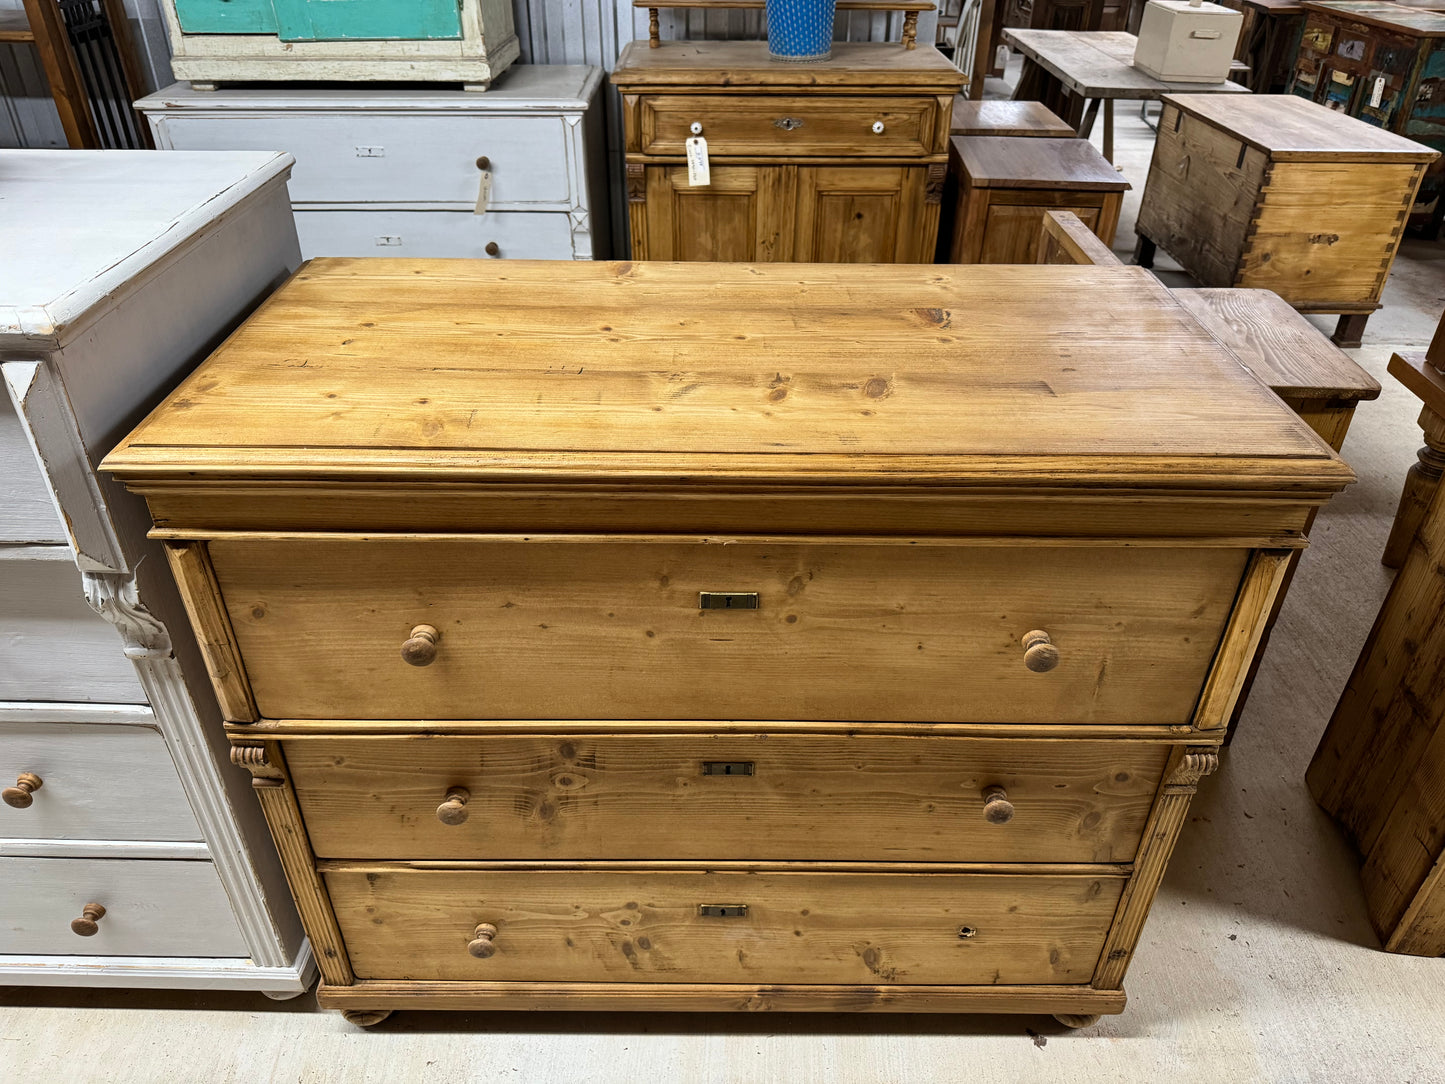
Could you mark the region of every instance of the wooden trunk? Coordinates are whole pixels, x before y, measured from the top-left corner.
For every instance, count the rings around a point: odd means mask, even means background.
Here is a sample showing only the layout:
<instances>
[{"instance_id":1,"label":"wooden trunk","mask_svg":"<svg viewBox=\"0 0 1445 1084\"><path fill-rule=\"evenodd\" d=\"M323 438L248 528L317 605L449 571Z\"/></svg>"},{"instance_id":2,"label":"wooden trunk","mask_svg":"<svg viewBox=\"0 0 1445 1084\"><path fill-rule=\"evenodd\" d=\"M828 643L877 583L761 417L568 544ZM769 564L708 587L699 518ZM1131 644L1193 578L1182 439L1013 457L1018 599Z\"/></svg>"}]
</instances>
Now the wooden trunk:
<instances>
[{"instance_id":1,"label":"wooden trunk","mask_svg":"<svg viewBox=\"0 0 1445 1084\"><path fill-rule=\"evenodd\" d=\"M149 502L206 653L237 763L252 773L325 977L320 1000L368 1024L393 1007L1058 1012L1069 1021L1124 1008L1123 977L1199 779L1208 772L1306 520L1350 471L1147 273L1132 267L857 268L815 265L557 264L321 260L310 263L106 461Z\"/></svg>"},{"instance_id":2,"label":"wooden trunk","mask_svg":"<svg viewBox=\"0 0 1445 1084\"><path fill-rule=\"evenodd\" d=\"M763 42L662 42L657 49L636 41L625 49L611 78L623 95L632 258L677 261L876 263L931 263L936 245L951 108L964 77L934 50L909 50L887 43L836 43L831 61L798 65L770 63ZM705 139L711 177L707 185L691 185L684 148L693 135Z\"/></svg>"},{"instance_id":3,"label":"wooden trunk","mask_svg":"<svg viewBox=\"0 0 1445 1084\"><path fill-rule=\"evenodd\" d=\"M1377 308L1425 168L1437 155L1428 148L1288 95L1165 95L1158 138L1135 228L1147 246L1163 248L1205 287L1257 287L1272 290L1300 312L1366 316Z\"/></svg>"}]
</instances>

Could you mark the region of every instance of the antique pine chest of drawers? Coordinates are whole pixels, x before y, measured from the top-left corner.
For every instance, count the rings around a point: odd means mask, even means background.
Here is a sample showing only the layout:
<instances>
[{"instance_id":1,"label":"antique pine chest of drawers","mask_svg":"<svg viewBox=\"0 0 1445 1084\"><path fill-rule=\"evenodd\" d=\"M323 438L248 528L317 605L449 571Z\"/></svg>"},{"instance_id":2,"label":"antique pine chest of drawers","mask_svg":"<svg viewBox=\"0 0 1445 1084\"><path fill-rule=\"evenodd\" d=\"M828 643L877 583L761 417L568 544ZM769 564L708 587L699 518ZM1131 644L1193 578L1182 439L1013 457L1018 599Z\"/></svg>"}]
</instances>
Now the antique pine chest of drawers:
<instances>
[{"instance_id":1,"label":"antique pine chest of drawers","mask_svg":"<svg viewBox=\"0 0 1445 1084\"><path fill-rule=\"evenodd\" d=\"M1216 765L1216 747L1306 517L1352 477L1347 467L1138 267L849 268L811 265L551 264L336 259L311 261L107 459L106 466L147 499L208 657L237 764L251 771L325 976L319 998L366 1025L398 1007L1052 1011L1071 1024L1124 1008L1123 977L1198 780Z\"/></svg>"}]
</instances>

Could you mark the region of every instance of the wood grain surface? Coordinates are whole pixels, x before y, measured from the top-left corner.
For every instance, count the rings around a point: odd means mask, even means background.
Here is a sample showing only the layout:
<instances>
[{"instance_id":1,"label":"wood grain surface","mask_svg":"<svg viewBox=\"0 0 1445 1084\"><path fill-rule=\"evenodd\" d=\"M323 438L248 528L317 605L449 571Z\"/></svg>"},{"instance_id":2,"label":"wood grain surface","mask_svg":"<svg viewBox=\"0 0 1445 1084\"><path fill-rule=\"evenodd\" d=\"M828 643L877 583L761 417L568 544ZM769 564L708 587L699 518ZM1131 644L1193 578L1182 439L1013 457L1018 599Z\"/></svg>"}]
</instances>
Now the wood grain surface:
<instances>
[{"instance_id":1,"label":"wood grain surface","mask_svg":"<svg viewBox=\"0 0 1445 1084\"><path fill-rule=\"evenodd\" d=\"M582 544L556 541L213 541L209 550L260 715L273 718L708 718L1187 723L1237 592L1248 550L1173 548L960 548L946 544L692 543L599 540ZM412 627L423 620L441 630L437 661L423 670L406 665L399 652ZM1032 628L1049 631L1063 656L1056 670L1040 675L1025 668L1020 638ZM757 591L760 608L736 612L700 611L700 591Z\"/></svg>"},{"instance_id":2,"label":"wood grain surface","mask_svg":"<svg viewBox=\"0 0 1445 1084\"><path fill-rule=\"evenodd\" d=\"M1401 163L1427 163L1439 157L1439 153L1422 144L1292 94L1266 95L1168 94L1161 100L1269 154L1274 161L1311 160L1334 160L1393 161ZM1445 29L1445 17L1433 16ZM1343 194L1343 190L1330 189L1332 194ZM1392 4L1391 9L1404 10Z\"/></svg>"},{"instance_id":3,"label":"wood grain surface","mask_svg":"<svg viewBox=\"0 0 1445 1084\"><path fill-rule=\"evenodd\" d=\"M736 983L1088 983L1125 881L1103 872L1079 875L1027 875L752 872L577 872L557 867L487 873L378 869L325 875L357 978L465 981L630 981ZM496 955L481 961L465 949L479 922L497 925ZM742 917L716 918L698 914L702 904L747 905Z\"/></svg>"},{"instance_id":4,"label":"wood grain surface","mask_svg":"<svg viewBox=\"0 0 1445 1084\"><path fill-rule=\"evenodd\" d=\"M872 42L834 42L830 59L804 64L783 64L770 60L766 41L663 41L658 48L649 48L646 41L633 41L625 47L609 79L621 89L696 83L703 71L716 86L729 88L816 87L889 84L899 87L928 87L956 94L967 82L966 77L935 49L906 50L899 44Z\"/></svg>"},{"instance_id":5,"label":"wood grain surface","mask_svg":"<svg viewBox=\"0 0 1445 1084\"><path fill-rule=\"evenodd\" d=\"M549 479L748 478L786 485L838 480L848 484L969 481L1097 487L1129 478L1131 486L1337 490L1352 474L1141 268L950 268L413 261L313 260L106 459L108 468L126 475L327 477L364 472L372 477Z\"/></svg>"},{"instance_id":6,"label":"wood grain surface","mask_svg":"<svg viewBox=\"0 0 1445 1084\"><path fill-rule=\"evenodd\" d=\"M955 135L971 136L976 135L1072 138L1078 133L1039 101L971 100L959 95L954 100L951 118L951 132Z\"/></svg>"},{"instance_id":7,"label":"wood grain surface","mask_svg":"<svg viewBox=\"0 0 1445 1084\"><path fill-rule=\"evenodd\" d=\"M733 95L643 95L639 104L640 126L638 150L647 155L682 155L693 123L700 123L710 156L777 155L871 157L925 156L934 153L934 136L938 110L937 100L928 96L905 97ZM884 131L876 134L871 131L873 123L882 123Z\"/></svg>"},{"instance_id":8,"label":"wood grain surface","mask_svg":"<svg viewBox=\"0 0 1445 1084\"><path fill-rule=\"evenodd\" d=\"M709 859L985 862L1131 862L1171 747L1144 742L1050 742L940 738L715 733L703 735L519 735L490 738L421 736L288 743L287 760L313 848L320 857L362 859ZM453 785L468 788L467 820L452 826L438 820L437 808ZM1015 813L1006 824L989 824L984 817L984 790L1004 786Z\"/></svg>"},{"instance_id":9,"label":"wood grain surface","mask_svg":"<svg viewBox=\"0 0 1445 1084\"><path fill-rule=\"evenodd\" d=\"M1123 192L1131 187L1119 172L1086 140L1075 138L1020 139L1010 136L953 136L952 145L968 181L976 187L996 187L1028 189Z\"/></svg>"}]
</instances>

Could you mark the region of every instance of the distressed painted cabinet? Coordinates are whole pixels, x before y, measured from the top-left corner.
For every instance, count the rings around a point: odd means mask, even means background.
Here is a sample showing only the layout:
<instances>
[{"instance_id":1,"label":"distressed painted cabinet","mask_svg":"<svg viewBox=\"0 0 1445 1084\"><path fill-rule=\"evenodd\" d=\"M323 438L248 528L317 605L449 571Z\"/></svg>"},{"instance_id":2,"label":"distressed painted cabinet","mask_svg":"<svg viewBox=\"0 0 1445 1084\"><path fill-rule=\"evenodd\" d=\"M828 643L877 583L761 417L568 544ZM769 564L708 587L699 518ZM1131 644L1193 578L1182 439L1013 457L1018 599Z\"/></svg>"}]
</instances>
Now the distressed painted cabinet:
<instances>
[{"instance_id":1,"label":"distressed painted cabinet","mask_svg":"<svg viewBox=\"0 0 1445 1084\"><path fill-rule=\"evenodd\" d=\"M281 149L297 159L290 190L303 257L372 255L481 258L592 259L611 255L602 112L599 100L601 69L587 66L516 65L485 96L457 91L392 89L228 89L200 93L178 84L139 101L160 150ZM475 214L484 183L489 185L484 215Z\"/></svg>"},{"instance_id":2,"label":"distressed painted cabinet","mask_svg":"<svg viewBox=\"0 0 1445 1084\"><path fill-rule=\"evenodd\" d=\"M1378 0L1305 0L1305 22L1288 90L1293 93L1445 153L1445 16L1433 10ZM1430 239L1438 238L1445 213L1445 160L1436 160L1423 179L1410 219L1410 226Z\"/></svg>"},{"instance_id":3,"label":"distressed painted cabinet","mask_svg":"<svg viewBox=\"0 0 1445 1084\"><path fill-rule=\"evenodd\" d=\"M899 43L835 43L831 61L783 65L768 59L766 42L662 42L654 49L644 41L627 45L611 78L623 97L628 205L633 259L697 261L932 263L937 238L953 100L966 78L934 49L907 50ZM690 183L684 144L694 135L706 139L711 178L707 185Z\"/></svg>"},{"instance_id":4,"label":"distressed painted cabinet","mask_svg":"<svg viewBox=\"0 0 1445 1084\"><path fill-rule=\"evenodd\" d=\"M0 984L252 989L283 997L302 992L315 970L275 851L218 738L218 707L161 547L148 539L145 506L94 469L111 445L298 264L285 187L291 159L279 154L158 155L147 151L1 151L0 365L7 394L0 397L0 856Z\"/></svg>"},{"instance_id":5,"label":"distressed painted cabinet","mask_svg":"<svg viewBox=\"0 0 1445 1084\"><path fill-rule=\"evenodd\" d=\"M396 1008L1052 1012L1074 1026L1125 1007L1124 976L1200 777L1208 774L1280 585L1313 510L1353 477L1337 456L1145 271L1135 267L798 265L324 260L312 261L112 452L103 466L145 497L206 649L237 761L253 775L324 974L319 1000L365 1025Z\"/></svg>"},{"instance_id":6,"label":"distressed painted cabinet","mask_svg":"<svg viewBox=\"0 0 1445 1084\"><path fill-rule=\"evenodd\" d=\"M219 81L399 81L458 82L482 91L520 55L510 0L159 0L170 40L174 75L211 88Z\"/></svg>"}]
</instances>

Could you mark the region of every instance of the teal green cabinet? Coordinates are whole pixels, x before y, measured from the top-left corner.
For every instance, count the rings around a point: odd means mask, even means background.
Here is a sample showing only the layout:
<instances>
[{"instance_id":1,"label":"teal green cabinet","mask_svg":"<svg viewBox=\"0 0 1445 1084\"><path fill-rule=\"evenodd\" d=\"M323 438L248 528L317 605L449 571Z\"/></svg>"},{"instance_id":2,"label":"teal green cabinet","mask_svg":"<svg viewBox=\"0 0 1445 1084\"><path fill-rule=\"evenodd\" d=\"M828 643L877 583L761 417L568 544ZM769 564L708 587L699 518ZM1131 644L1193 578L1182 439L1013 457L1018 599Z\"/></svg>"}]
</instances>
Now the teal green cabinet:
<instances>
[{"instance_id":1,"label":"teal green cabinet","mask_svg":"<svg viewBox=\"0 0 1445 1084\"><path fill-rule=\"evenodd\" d=\"M278 22L270 0L175 0L175 9L182 31L189 34L277 34Z\"/></svg>"},{"instance_id":2,"label":"teal green cabinet","mask_svg":"<svg viewBox=\"0 0 1445 1084\"><path fill-rule=\"evenodd\" d=\"M414 40L455 40L461 37L460 15L457 0L174 0L182 32L190 34L276 34L283 41Z\"/></svg>"},{"instance_id":3,"label":"teal green cabinet","mask_svg":"<svg viewBox=\"0 0 1445 1084\"><path fill-rule=\"evenodd\" d=\"M271 0L282 41L405 40L431 40L456 39L461 36L460 15L456 0Z\"/></svg>"}]
</instances>

